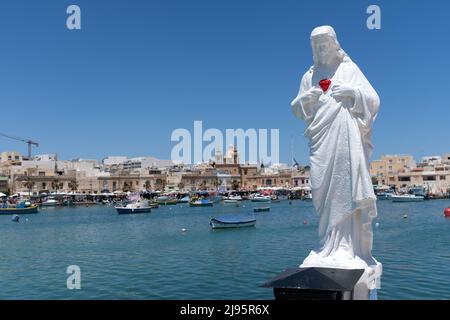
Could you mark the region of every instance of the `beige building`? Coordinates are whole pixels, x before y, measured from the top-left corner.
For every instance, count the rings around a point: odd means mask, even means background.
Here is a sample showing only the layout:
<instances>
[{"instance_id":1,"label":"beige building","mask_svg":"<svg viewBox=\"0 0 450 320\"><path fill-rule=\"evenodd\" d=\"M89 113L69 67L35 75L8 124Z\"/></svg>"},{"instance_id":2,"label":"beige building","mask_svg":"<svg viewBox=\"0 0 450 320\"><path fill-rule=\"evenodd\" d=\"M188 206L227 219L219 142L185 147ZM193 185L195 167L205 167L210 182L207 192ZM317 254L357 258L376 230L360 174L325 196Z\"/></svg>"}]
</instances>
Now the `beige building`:
<instances>
[{"instance_id":1,"label":"beige building","mask_svg":"<svg viewBox=\"0 0 450 320\"><path fill-rule=\"evenodd\" d=\"M21 153L13 151L11 152L1 152L0 155L0 163L3 164L9 163L10 164L15 164L20 165L23 159Z\"/></svg>"},{"instance_id":2,"label":"beige building","mask_svg":"<svg viewBox=\"0 0 450 320\"><path fill-rule=\"evenodd\" d=\"M98 187L97 192L101 192L107 190L110 192L120 191L127 192L139 192L145 190L154 190L164 191L167 184L167 179L166 174L161 172L160 170L150 170L145 173L139 173L123 171L107 176L98 176Z\"/></svg>"},{"instance_id":3,"label":"beige building","mask_svg":"<svg viewBox=\"0 0 450 320\"><path fill-rule=\"evenodd\" d=\"M380 185L394 185L398 182L397 179L397 175L408 171L414 168L416 164L412 156L410 155L383 155L380 160L374 160L370 165L370 173L372 177L374 183Z\"/></svg>"}]
</instances>

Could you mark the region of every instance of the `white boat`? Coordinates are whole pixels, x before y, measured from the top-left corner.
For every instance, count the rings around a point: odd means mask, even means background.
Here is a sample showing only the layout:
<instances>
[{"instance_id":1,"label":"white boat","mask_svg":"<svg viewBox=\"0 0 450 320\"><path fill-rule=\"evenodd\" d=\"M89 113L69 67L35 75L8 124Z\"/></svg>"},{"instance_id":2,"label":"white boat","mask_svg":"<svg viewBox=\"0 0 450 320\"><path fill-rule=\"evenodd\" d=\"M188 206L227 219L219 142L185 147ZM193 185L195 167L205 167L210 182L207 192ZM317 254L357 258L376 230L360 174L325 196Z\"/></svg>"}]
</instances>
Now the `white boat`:
<instances>
[{"instance_id":1,"label":"white boat","mask_svg":"<svg viewBox=\"0 0 450 320\"><path fill-rule=\"evenodd\" d=\"M189 203L190 201L190 197L188 196L186 196L178 200L179 203Z\"/></svg>"},{"instance_id":2,"label":"white boat","mask_svg":"<svg viewBox=\"0 0 450 320\"><path fill-rule=\"evenodd\" d=\"M242 201L242 197L239 195L231 195L228 197L224 197L224 200L229 200Z\"/></svg>"},{"instance_id":3,"label":"white boat","mask_svg":"<svg viewBox=\"0 0 450 320\"><path fill-rule=\"evenodd\" d=\"M57 200L53 199L48 199L40 204L42 205L40 206L51 207L57 206L58 203Z\"/></svg>"},{"instance_id":4,"label":"white boat","mask_svg":"<svg viewBox=\"0 0 450 320\"><path fill-rule=\"evenodd\" d=\"M377 199L380 200L391 200L392 196L396 195L392 193L386 193L384 192L382 193L377 194Z\"/></svg>"},{"instance_id":5,"label":"white boat","mask_svg":"<svg viewBox=\"0 0 450 320\"><path fill-rule=\"evenodd\" d=\"M312 193L309 193L307 194L303 197L304 202L305 201L312 201Z\"/></svg>"},{"instance_id":6,"label":"white boat","mask_svg":"<svg viewBox=\"0 0 450 320\"><path fill-rule=\"evenodd\" d=\"M419 196L408 194L404 194L406 195L393 195L391 196L392 202L417 202L424 201L425 198L423 196Z\"/></svg>"},{"instance_id":7,"label":"white boat","mask_svg":"<svg viewBox=\"0 0 450 320\"><path fill-rule=\"evenodd\" d=\"M238 200L234 199L226 199L222 202L227 203L235 204L238 203Z\"/></svg>"},{"instance_id":8,"label":"white boat","mask_svg":"<svg viewBox=\"0 0 450 320\"><path fill-rule=\"evenodd\" d=\"M271 196L264 196L260 194L257 194L251 198L251 201L254 202L270 202L271 200Z\"/></svg>"},{"instance_id":9,"label":"white boat","mask_svg":"<svg viewBox=\"0 0 450 320\"><path fill-rule=\"evenodd\" d=\"M151 212L151 210L152 206L149 204L148 200L142 199L141 199L128 204L125 206L116 206L115 209L117 210L118 214L134 214Z\"/></svg>"}]
</instances>

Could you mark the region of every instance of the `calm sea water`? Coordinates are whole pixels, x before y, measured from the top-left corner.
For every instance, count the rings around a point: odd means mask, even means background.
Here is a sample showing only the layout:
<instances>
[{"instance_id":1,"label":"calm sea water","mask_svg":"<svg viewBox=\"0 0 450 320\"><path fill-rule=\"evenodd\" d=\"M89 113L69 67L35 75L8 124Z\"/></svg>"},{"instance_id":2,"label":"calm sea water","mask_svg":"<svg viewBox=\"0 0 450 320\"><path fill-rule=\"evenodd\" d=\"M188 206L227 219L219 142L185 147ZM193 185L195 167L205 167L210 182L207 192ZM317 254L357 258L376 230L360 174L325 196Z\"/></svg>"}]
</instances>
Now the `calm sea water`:
<instances>
[{"instance_id":1,"label":"calm sea water","mask_svg":"<svg viewBox=\"0 0 450 320\"><path fill-rule=\"evenodd\" d=\"M285 202L271 204L271 212L257 213L257 224L255 228L212 231L208 225L210 216L225 213L250 213L258 204L245 202L238 208L233 205L218 204L213 207L191 208L186 205L161 207L147 214L137 215L118 215L113 207L103 206L43 209L36 215L22 216L20 223L13 223L10 216L0 216L0 299L273 299L272 291L258 286L288 267L297 267L317 242L317 221L310 202L293 201L291 205ZM379 299L450 299L450 220L443 217L444 208L450 206L450 200L437 200L420 203L395 204L385 201L379 201L378 227L374 228L374 255L383 265L384 271ZM68 265L78 265L81 269L81 290L68 290L66 286ZM402 218L407 213L408 219ZM185 227L187 232L180 232Z\"/></svg>"}]
</instances>

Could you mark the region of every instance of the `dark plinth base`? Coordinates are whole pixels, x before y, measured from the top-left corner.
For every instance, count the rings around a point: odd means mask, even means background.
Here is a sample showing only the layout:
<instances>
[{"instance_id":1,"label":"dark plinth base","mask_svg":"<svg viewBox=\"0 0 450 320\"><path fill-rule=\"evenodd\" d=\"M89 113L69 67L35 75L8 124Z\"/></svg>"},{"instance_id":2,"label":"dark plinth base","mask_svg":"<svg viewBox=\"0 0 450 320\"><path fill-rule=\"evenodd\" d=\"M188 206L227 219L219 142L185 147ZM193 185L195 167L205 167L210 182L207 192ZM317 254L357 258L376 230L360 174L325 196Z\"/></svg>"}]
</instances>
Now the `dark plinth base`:
<instances>
[{"instance_id":1,"label":"dark plinth base","mask_svg":"<svg viewBox=\"0 0 450 320\"><path fill-rule=\"evenodd\" d=\"M274 288L274 296L276 300L351 300L352 292L350 291L337 291L315 290L296 289L288 288Z\"/></svg>"},{"instance_id":2,"label":"dark plinth base","mask_svg":"<svg viewBox=\"0 0 450 320\"><path fill-rule=\"evenodd\" d=\"M352 300L354 287L363 274L365 269L345 269L323 268L290 268L261 286L274 289L274 295L276 300Z\"/></svg>"}]
</instances>

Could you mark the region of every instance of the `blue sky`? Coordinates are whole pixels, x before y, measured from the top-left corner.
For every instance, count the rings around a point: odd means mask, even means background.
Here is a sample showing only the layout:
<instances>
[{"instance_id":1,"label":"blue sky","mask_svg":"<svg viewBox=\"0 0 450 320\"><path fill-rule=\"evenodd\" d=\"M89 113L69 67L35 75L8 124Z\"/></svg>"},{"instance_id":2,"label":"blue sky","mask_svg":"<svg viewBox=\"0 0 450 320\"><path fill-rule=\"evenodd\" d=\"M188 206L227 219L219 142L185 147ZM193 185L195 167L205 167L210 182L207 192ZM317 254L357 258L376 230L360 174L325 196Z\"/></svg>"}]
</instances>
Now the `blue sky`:
<instances>
[{"instance_id":1,"label":"blue sky","mask_svg":"<svg viewBox=\"0 0 450 320\"><path fill-rule=\"evenodd\" d=\"M170 141L171 132L178 127L193 130L193 120L202 120L204 128L280 128L280 161L290 162L290 144L293 136L295 158L304 163L308 161L307 140L303 137L304 125L292 115L289 103L297 94L300 77L312 63L309 34L317 25L330 24L335 28L342 47L361 68L381 97L381 109L374 129L375 159L383 154L408 153L418 158L427 155L439 155L450 151L450 105L448 101L449 49L448 41L450 5L449 1L360 1L305 1L295 0L271 1L205 0L117 1L83 0L23 1L2 1L0 12L0 88L1 132L34 139L42 144L34 153L58 152L60 158L101 158L107 155L150 155L167 159L175 143ZM71 4L80 5L82 13L82 31L69 31L66 27L66 8ZM369 30L366 26L366 8L371 4L378 4L382 11L382 30ZM26 153L25 144L0 137L0 150L16 150Z\"/></svg>"}]
</instances>

